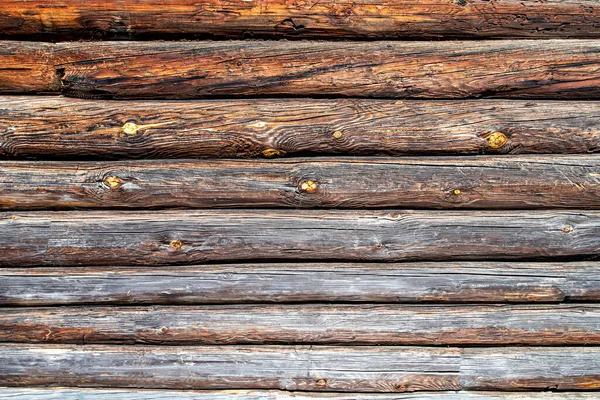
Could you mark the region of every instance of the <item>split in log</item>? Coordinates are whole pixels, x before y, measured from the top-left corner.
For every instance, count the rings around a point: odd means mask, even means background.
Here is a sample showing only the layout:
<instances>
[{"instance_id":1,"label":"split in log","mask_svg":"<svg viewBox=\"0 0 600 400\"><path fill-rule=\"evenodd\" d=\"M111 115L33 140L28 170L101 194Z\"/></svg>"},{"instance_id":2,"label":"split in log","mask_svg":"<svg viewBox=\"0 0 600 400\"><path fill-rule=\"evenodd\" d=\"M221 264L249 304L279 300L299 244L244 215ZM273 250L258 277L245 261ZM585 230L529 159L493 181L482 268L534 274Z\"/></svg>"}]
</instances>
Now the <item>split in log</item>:
<instances>
[{"instance_id":1,"label":"split in log","mask_svg":"<svg viewBox=\"0 0 600 400\"><path fill-rule=\"evenodd\" d=\"M92 387L98 386L111 387L202 389L271 389L352 392L381 392L467 390L540 390L551 388L559 390L600 390L600 347L548 347L448 348L418 347L374 347L224 346L178 347L142 346L62 345L2 344L0 348L0 384L7 386L26 385L32 386L49 385Z\"/></svg>"},{"instance_id":2,"label":"split in log","mask_svg":"<svg viewBox=\"0 0 600 400\"><path fill-rule=\"evenodd\" d=\"M429 155L549 153L587 153L600 151L600 102L514 101L480 100L447 101L332 99L323 100L271 99L180 101L135 101L121 102L25 96L0 96L0 155L5 157L105 159L140 158L277 157L299 154L406 155Z\"/></svg>"},{"instance_id":3,"label":"split in log","mask_svg":"<svg viewBox=\"0 0 600 400\"><path fill-rule=\"evenodd\" d=\"M349 158L303 159L268 161L187 161L171 162L159 161L99 162L0 162L0 209L15 210L92 208L310 208L454 208L479 209L600 208L600 156L526 156L514 157L381 159L375 158L358 160Z\"/></svg>"},{"instance_id":4,"label":"split in log","mask_svg":"<svg viewBox=\"0 0 600 400\"><path fill-rule=\"evenodd\" d=\"M555 263L533 263L464 262L460 263L347 264L307 264L210 265L185 267L137 268L97 267L0 269L0 306L38 306L84 304L211 304L261 302L374 302L397 303L432 302L511 302L518 303L533 302L600 301L600 264L587 262Z\"/></svg>"},{"instance_id":5,"label":"split in log","mask_svg":"<svg viewBox=\"0 0 600 400\"><path fill-rule=\"evenodd\" d=\"M235 390L209 391L194 391L114 389L58 388L0 388L0 399L5 400L25 399L32 400L129 400L133 399L156 400L310 400L318 399L335 400L568 400L597 400L598 393L566 392L554 393L546 391L542 392L515 393L505 392L470 392L465 391L455 392L432 392L383 394L379 393L346 393L304 392Z\"/></svg>"},{"instance_id":6,"label":"split in log","mask_svg":"<svg viewBox=\"0 0 600 400\"><path fill-rule=\"evenodd\" d=\"M99 42L92 46L84 42L66 42L56 44L0 41L0 93L41 93L54 92L76 97L127 99L159 98L176 99L231 96L332 96L398 98L442 98L455 99L479 97L581 99L600 98L600 55L598 42L594 40L556 40L543 41L427 42L291 42L239 41L217 42Z\"/></svg>"},{"instance_id":7,"label":"split in log","mask_svg":"<svg viewBox=\"0 0 600 400\"><path fill-rule=\"evenodd\" d=\"M597 2L592 0L563 1L553 0L541 3L531 0L492 2L481 0L445 0L415 1L385 0L341 2L330 1L248 0L243 2L232 0L147 0L142 2L131 0L70 0L52 1L49 5L19 0L3 0L0 4L0 37L24 37L30 39L51 40L86 38L196 38L200 37L231 38L325 38L329 39L352 38L368 39L377 38L501 38L600 37L600 9Z\"/></svg>"},{"instance_id":8,"label":"split in log","mask_svg":"<svg viewBox=\"0 0 600 400\"><path fill-rule=\"evenodd\" d=\"M149 211L143 212L95 211L4 213L0 215L0 266L155 265L226 261L313 260L385 261L432 260L565 259L594 259L600 252L600 212L590 211L487 212L433 211L324 211Z\"/></svg>"},{"instance_id":9,"label":"split in log","mask_svg":"<svg viewBox=\"0 0 600 400\"><path fill-rule=\"evenodd\" d=\"M0 313L0 342L96 344L167 344L172 345L279 344L412 345L536 345L545 346L600 345L600 305L483 305L473 306L373 305L304 305L256 305L148 307L7 308Z\"/></svg>"}]
</instances>

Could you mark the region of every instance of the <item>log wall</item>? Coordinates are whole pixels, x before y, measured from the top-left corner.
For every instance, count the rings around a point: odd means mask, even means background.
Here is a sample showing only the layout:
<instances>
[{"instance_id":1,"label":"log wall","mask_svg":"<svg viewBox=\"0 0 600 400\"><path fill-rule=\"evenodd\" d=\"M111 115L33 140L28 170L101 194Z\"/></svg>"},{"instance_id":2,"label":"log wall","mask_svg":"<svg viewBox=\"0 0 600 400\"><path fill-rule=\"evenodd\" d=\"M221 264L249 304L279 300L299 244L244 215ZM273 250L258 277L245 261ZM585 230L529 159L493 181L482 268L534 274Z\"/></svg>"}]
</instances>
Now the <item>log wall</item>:
<instances>
[{"instance_id":1,"label":"log wall","mask_svg":"<svg viewBox=\"0 0 600 400\"><path fill-rule=\"evenodd\" d=\"M0 399L69 400L131 399L304 400L321 398L335 400L487 400L596 399L600 390L600 61L600 6L592 0L429 0L425 1L185 0L5 0L0 3Z\"/></svg>"}]
</instances>

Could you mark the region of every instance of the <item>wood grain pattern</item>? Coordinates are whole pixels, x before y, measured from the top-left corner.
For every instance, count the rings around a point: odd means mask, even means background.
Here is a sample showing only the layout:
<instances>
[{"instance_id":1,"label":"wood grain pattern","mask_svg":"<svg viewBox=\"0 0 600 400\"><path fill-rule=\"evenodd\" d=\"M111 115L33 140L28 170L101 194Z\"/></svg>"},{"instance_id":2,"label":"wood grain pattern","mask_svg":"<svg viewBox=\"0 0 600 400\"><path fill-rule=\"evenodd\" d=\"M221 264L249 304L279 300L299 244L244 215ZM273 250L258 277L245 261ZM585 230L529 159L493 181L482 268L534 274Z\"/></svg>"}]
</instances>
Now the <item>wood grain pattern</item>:
<instances>
[{"instance_id":1,"label":"wood grain pattern","mask_svg":"<svg viewBox=\"0 0 600 400\"><path fill-rule=\"evenodd\" d=\"M595 258L600 251L600 213L592 211L522 212L380 211L227 211L167 211L125 212L113 211L4 213L0 215L0 266L155 265L224 261L261 260L338 260L361 261L448 260Z\"/></svg>"},{"instance_id":2,"label":"wood grain pattern","mask_svg":"<svg viewBox=\"0 0 600 400\"><path fill-rule=\"evenodd\" d=\"M381 0L369 1L362 0L342 3L333 1L250 0L242 2L230 0L156 0L139 2L131 0L89 0L85 2L72 0L25 2L17 0L4 0L0 5L0 37L18 36L39 39L90 38L205 37L232 38L251 37L326 38L330 39L349 38L446 38L469 37L479 38L526 37L599 37L600 12L597 2L591 0L547 1L540 3L532 0L492 2L482 0L454 1L431 0L426 2L418 1Z\"/></svg>"},{"instance_id":3,"label":"wood grain pattern","mask_svg":"<svg viewBox=\"0 0 600 400\"><path fill-rule=\"evenodd\" d=\"M0 268L0 306L30 306L88 304L203 304L263 302L372 302L395 303L430 302L539 302L600 301L600 265L594 262L536 263L463 262L459 263L345 264L334 263L205 265L201 266L148 268L142 267Z\"/></svg>"},{"instance_id":4,"label":"wood grain pattern","mask_svg":"<svg viewBox=\"0 0 600 400\"><path fill-rule=\"evenodd\" d=\"M207 400L304 400L308 399L351 400L547 400L597 400L597 393L567 392L554 393L550 392L533 393L487 392L472 392L466 391L442 392L398 393L389 394L379 393L359 393L293 392L272 390L268 391L249 390L193 391L158 390L106 389L66 388L6 388L0 388L0 399L7 400L23 399L38 400L104 400L108 399L123 400Z\"/></svg>"},{"instance_id":5,"label":"wood grain pattern","mask_svg":"<svg viewBox=\"0 0 600 400\"><path fill-rule=\"evenodd\" d=\"M0 96L0 156L27 158L75 158L86 159L235 157L278 156L305 154L402 155L513 154L536 153L587 153L600 151L600 103L591 101L582 102L477 100L441 101L353 99L274 99L171 101L134 101L120 102L52 97ZM498 148L490 146L488 139L493 132L500 132L507 136L507 144ZM126 134L122 127L131 122L138 128Z\"/></svg>"},{"instance_id":6,"label":"wood grain pattern","mask_svg":"<svg viewBox=\"0 0 600 400\"><path fill-rule=\"evenodd\" d=\"M150 307L128 307L12 308L3 309L0 315L0 341L32 343L115 344L167 344L171 345L224 344L334 344L357 345L531 345L600 345L600 307L595 305L462 306L354 305L304 305L254 305Z\"/></svg>"},{"instance_id":7,"label":"wood grain pattern","mask_svg":"<svg viewBox=\"0 0 600 400\"><path fill-rule=\"evenodd\" d=\"M535 390L550 388L562 390L596 390L600 388L599 347L581 348L572 347L542 348L531 347L509 348L451 348L389 347L257 346L193 347L65 345L2 344L0 348L0 384L7 386L24 385L38 386L43 385L163 388L178 387L182 389L281 389L288 390L377 392L436 391L468 389L489 390Z\"/></svg>"},{"instance_id":8,"label":"wood grain pattern","mask_svg":"<svg viewBox=\"0 0 600 400\"><path fill-rule=\"evenodd\" d=\"M54 45L11 42L0 42L0 65L16 58L39 64L34 70L49 70L48 74L19 74L20 80L14 83L14 72L11 68L0 70L0 78L5 92L60 90L63 94L78 97L124 99L164 98L171 99L234 96L337 96L387 98L439 98L456 99L480 97L577 99L600 99L599 75L600 55L598 42L594 40L557 40L543 41L528 40L514 41L456 42L345 42L341 43L305 41L299 42L232 41L222 42L100 42L91 46L84 42L65 42Z\"/></svg>"},{"instance_id":9,"label":"wood grain pattern","mask_svg":"<svg viewBox=\"0 0 600 400\"><path fill-rule=\"evenodd\" d=\"M261 161L183 161L175 162L153 161L113 162L0 162L0 210L17 210L93 208L315 208L422 208L445 209L453 208L480 209L600 208L600 156L530 156L529 157L431 158L396 159L372 158L359 160L348 158L304 159Z\"/></svg>"}]
</instances>

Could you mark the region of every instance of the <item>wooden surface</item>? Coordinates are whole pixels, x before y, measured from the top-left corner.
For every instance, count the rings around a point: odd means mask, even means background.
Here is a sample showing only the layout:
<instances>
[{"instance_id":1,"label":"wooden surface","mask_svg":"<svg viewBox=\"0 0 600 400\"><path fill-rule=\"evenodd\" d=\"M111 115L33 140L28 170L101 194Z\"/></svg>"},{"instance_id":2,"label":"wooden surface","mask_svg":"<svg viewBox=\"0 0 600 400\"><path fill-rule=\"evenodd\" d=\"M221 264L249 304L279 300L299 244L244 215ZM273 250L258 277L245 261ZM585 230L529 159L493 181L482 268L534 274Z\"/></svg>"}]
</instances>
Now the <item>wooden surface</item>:
<instances>
[{"instance_id":1,"label":"wooden surface","mask_svg":"<svg viewBox=\"0 0 600 400\"><path fill-rule=\"evenodd\" d=\"M0 93L60 92L73 97L120 99L147 99L156 98L177 99L234 96L339 96L389 98L461 99L479 97L576 99L600 99L598 71L600 61L598 41L592 40L504 41L476 42L345 42L341 43L305 41L299 42L232 41L222 42L101 42L90 46L85 42L65 42L54 45L43 43L2 41L0 45Z\"/></svg>"},{"instance_id":2,"label":"wooden surface","mask_svg":"<svg viewBox=\"0 0 600 400\"><path fill-rule=\"evenodd\" d=\"M486 348L378 347L269 346L183 347L140 346L62 345L2 344L0 348L0 385L61 385L163 388L176 386L183 389L220 389L226 387L236 387L242 389L270 389L328 391L390 392L473 389L478 390L542 390L550 387L560 390L587 390L600 388L598 374L599 348L547 347Z\"/></svg>"},{"instance_id":3,"label":"wooden surface","mask_svg":"<svg viewBox=\"0 0 600 400\"><path fill-rule=\"evenodd\" d=\"M600 208L600 158L593 156L556 156L551 159L541 156L501 158L500 157L462 158L361 159L347 158L330 158L257 161L198 161L70 162L0 162L0 209L9 210L95 208L314 208L420 208L449 209L456 208L477 209ZM314 187L304 187L311 182Z\"/></svg>"},{"instance_id":4,"label":"wooden surface","mask_svg":"<svg viewBox=\"0 0 600 400\"><path fill-rule=\"evenodd\" d=\"M600 265L594 262L543 263L460 262L456 263L418 263L386 264L374 263L354 264L326 263L230 265L216 265L146 268L110 267L0 268L0 306L38 306L84 304L188 304L294 302L371 302L394 303L431 302L459 303L472 302L504 302L523 303L532 302L599 301L600 295Z\"/></svg>"},{"instance_id":5,"label":"wooden surface","mask_svg":"<svg viewBox=\"0 0 600 400\"><path fill-rule=\"evenodd\" d=\"M426 2L391 0L357 1L343 3L329 0L320 2L280 0L263 1L159 0L139 2L131 0L95 0L83 2L72 0L26 2L15 0L4 0L0 5L0 38L16 36L44 40L71 38L146 38L150 37L191 38L195 37L240 38L256 37L321 38L333 39L352 38L443 38L562 37L599 37L600 12L597 2L591 0L547 1L541 4L532 0L518 1L512 0L495 3L482 0L454 1L431 0Z\"/></svg>"},{"instance_id":6,"label":"wooden surface","mask_svg":"<svg viewBox=\"0 0 600 400\"><path fill-rule=\"evenodd\" d=\"M593 305L482 305L474 306L374 305L304 305L246 305L178 307L88 307L23 309L19 308L5 308L0 315L0 341L28 343L117 344L335 344L362 345L563 345L600 345L600 307Z\"/></svg>"},{"instance_id":7,"label":"wooden surface","mask_svg":"<svg viewBox=\"0 0 600 400\"><path fill-rule=\"evenodd\" d=\"M273 390L267 391L250 390L194 391L112 389L61 388L0 388L0 399L11 400L25 398L33 400L106 400L107 398L119 400L125 399L162 400L230 400L234 399L241 400L303 400L307 399L352 400L494 400L566 400L588 400L597 399L597 394L592 393L570 392L554 393L550 392L534 393L520 393L481 391L477 392L469 391L405 393L382 394L378 393L352 393L294 392Z\"/></svg>"},{"instance_id":8,"label":"wooden surface","mask_svg":"<svg viewBox=\"0 0 600 400\"><path fill-rule=\"evenodd\" d=\"M519 212L383 211L196 211L121 212L117 211L3 213L0 218L0 266L152 265L171 264L188 264L197 262L291 260L311 261L318 260L392 261L419 260L554 259L595 258L600 251L600 213L593 211Z\"/></svg>"},{"instance_id":9,"label":"wooden surface","mask_svg":"<svg viewBox=\"0 0 600 400\"><path fill-rule=\"evenodd\" d=\"M590 399L600 397L600 158L600 60L600 6L593 0L361 0L357 1L253 0L2 0L0 8L0 399L65 400L135 399L330 400L493 400Z\"/></svg>"},{"instance_id":10,"label":"wooden surface","mask_svg":"<svg viewBox=\"0 0 600 400\"><path fill-rule=\"evenodd\" d=\"M472 100L444 101L349 99L272 99L173 101L136 101L118 102L42 96L0 96L0 155L8 157L53 159L58 158L101 159L143 158L252 157L337 154L368 155L452 155L546 153L590 153L600 151L600 102ZM491 147L490 138L496 131L504 134L508 140L501 147ZM124 132L127 123L136 125Z\"/></svg>"}]
</instances>

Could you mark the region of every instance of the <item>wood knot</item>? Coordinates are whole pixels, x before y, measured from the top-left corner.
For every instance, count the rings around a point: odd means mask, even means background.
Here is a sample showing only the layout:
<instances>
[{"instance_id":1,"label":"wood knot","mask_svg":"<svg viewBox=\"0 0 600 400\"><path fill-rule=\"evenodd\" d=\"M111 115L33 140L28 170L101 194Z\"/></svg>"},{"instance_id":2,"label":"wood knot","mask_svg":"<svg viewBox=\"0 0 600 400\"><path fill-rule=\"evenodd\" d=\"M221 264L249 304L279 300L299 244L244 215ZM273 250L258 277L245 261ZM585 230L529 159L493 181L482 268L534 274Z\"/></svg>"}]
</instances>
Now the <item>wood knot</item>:
<instances>
[{"instance_id":1,"label":"wood knot","mask_svg":"<svg viewBox=\"0 0 600 400\"><path fill-rule=\"evenodd\" d=\"M182 246L182 242L180 240L174 239L176 240L171 240L170 243L171 248L175 250L179 250Z\"/></svg>"},{"instance_id":2,"label":"wood knot","mask_svg":"<svg viewBox=\"0 0 600 400\"><path fill-rule=\"evenodd\" d=\"M131 122L127 122L121 127L122 132L128 135L133 135L137 133L137 131L141 128L135 123Z\"/></svg>"},{"instance_id":3,"label":"wood knot","mask_svg":"<svg viewBox=\"0 0 600 400\"><path fill-rule=\"evenodd\" d=\"M163 326L163 327L160 328L160 332L164 334L165 333L168 331L168 328Z\"/></svg>"},{"instance_id":4,"label":"wood knot","mask_svg":"<svg viewBox=\"0 0 600 400\"><path fill-rule=\"evenodd\" d=\"M572 226L566 225L568 226L564 226L561 230L563 233L568 234L572 232L574 231L572 230L574 230Z\"/></svg>"},{"instance_id":5,"label":"wood knot","mask_svg":"<svg viewBox=\"0 0 600 400\"><path fill-rule=\"evenodd\" d=\"M118 177L114 176L110 176L110 177L105 178L104 182L108 185L111 190L116 190L120 188L123 184L123 180Z\"/></svg>"},{"instance_id":6,"label":"wood knot","mask_svg":"<svg viewBox=\"0 0 600 400\"><path fill-rule=\"evenodd\" d=\"M269 148L262 151L263 156L270 158L272 157L285 155L287 152L283 150L271 148Z\"/></svg>"},{"instance_id":7,"label":"wood knot","mask_svg":"<svg viewBox=\"0 0 600 400\"><path fill-rule=\"evenodd\" d=\"M325 379L318 379L316 382L316 386L319 387L323 387L327 386L327 380Z\"/></svg>"},{"instance_id":8,"label":"wood knot","mask_svg":"<svg viewBox=\"0 0 600 400\"><path fill-rule=\"evenodd\" d=\"M333 133L333 137L337 139L341 138L343 135L341 131L336 131Z\"/></svg>"},{"instance_id":9,"label":"wood knot","mask_svg":"<svg viewBox=\"0 0 600 400\"><path fill-rule=\"evenodd\" d=\"M383 244L381 243L377 243L375 246L376 249L379 249L383 248Z\"/></svg>"},{"instance_id":10,"label":"wood knot","mask_svg":"<svg viewBox=\"0 0 600 400\"><path fill-rule=\"evenodd\" d=\"M456 190L453 190L452 194L453 192L453 194L458 196L459 195L462 193L460 189L454 189Z\"/></svg>"},{"instance_id":11,"label":"wood knot","mask_svg":"<svg viewBox=\"0 0 600 400\"><path fill-rule=\"evenodd\" d=\"M504 133L500 132L492 132L487 138L488 143L490 147L494 149L498 149L502 147L508 142L508 138L507 137Z\"/></svg>"},{"instance_id":12,"label":"wood knot","mask_svg":"<svg viewBox=\"0 0 600 400\"><path fill-rule=\"evenodd\" d=\"M314 181L308 180L303 182L299 184L299 189L304 192L311 193L315 192L318 188L318 183Z\"/></svg>"},{"instance_id":13,"label":"wood knot","mask_svg":"<svg viewBox=\"0 0 600 400\"><path fill-rule=\"evenodd\" d=\"M408 385L404 383L400 384L398 384L394 385L394 388L393 388L395 392L404 392L408 391Z\"/></svg>"}]
</instances>

